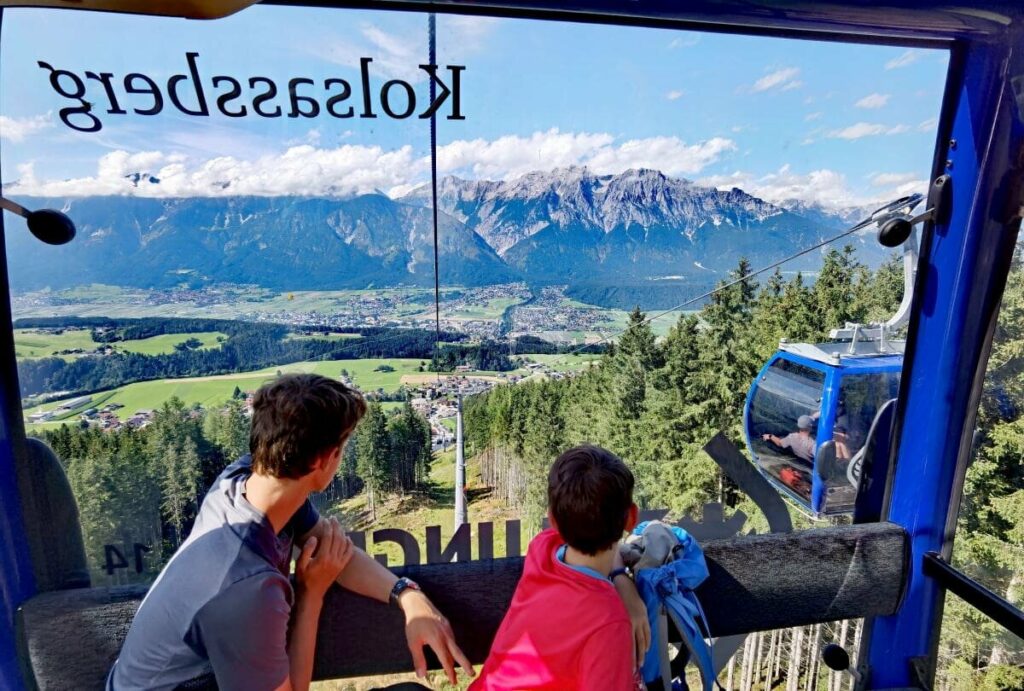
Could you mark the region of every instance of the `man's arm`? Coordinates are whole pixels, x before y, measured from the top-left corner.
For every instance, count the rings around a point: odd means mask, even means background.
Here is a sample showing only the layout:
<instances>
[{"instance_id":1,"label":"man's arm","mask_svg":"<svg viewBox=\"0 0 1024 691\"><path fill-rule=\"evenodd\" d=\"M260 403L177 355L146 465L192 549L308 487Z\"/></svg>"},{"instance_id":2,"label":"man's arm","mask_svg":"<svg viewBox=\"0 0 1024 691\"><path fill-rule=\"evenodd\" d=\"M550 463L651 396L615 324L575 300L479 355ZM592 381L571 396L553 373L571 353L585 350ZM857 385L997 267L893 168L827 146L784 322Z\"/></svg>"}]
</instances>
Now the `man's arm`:
<instances>
[{"instance_id":1,"label":"man's arm","mask_svg":"<svg viewBox=\"0 0 1024 691\"><path fill-rule=\"evenodd\" d=\"M319 537L313 536L306 540L296 565L296 602L287 645L289 665L289 680L277 688L277 691L307 691L311 681L319 618L326 591L353 557L354 548L351 541L341 528L336 519L323 522Z\"/></svg>"},{"instance_id":2,"label":"man's arm","mask_svg":"<svg viewBox=\"0 0 1024 691\"><path fill-rule=\"evenodd\" d=\"M459 665L467 675L473 676L472 665L456 643L450 624L423 593L407 588L399 597L399 605L405 614L407 643L413 658L416 674L422 678L426 673L426 663L423 653L424 644L430 646L442 664L452 685L457 683L455 664ZM397 579L393 573L363 551L353 546L351 559L335 580L341 586L357 594L386 603ZM322 529L325 519L321 520L309 535L314 536Z\"/></svg>"}]
</instances>

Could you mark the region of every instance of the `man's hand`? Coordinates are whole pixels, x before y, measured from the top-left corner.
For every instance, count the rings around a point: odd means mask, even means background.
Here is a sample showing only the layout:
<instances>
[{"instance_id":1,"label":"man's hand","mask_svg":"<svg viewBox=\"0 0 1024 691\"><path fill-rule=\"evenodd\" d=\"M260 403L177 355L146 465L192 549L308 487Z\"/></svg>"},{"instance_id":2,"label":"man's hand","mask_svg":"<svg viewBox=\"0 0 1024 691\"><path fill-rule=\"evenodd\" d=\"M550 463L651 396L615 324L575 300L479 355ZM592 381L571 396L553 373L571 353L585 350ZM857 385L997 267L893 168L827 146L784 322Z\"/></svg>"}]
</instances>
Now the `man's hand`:
<instances>
[{"instance_id":1,"label":"man's hand","mask_svg":"<svg viewBox=\"0 0 1024 691\"><path fill-rule=\"evenodd\" d=\"M634 661L637 668L641 667L645 656L651 642L651 630L646 607L632 580L625 576L619 576L614 579L615 587L625 606L630 619L633 634L634 648Z\"/></svg>"},{"instance_id":2,"label":"man's hand","mask_svg":"<svg viewBox=\"0 0 1024 691\"><path fill-rule=\"evenodd\" d=\"M472 665L457 645L449 623L423 593L408 588L399 595L399 605L405 614L407 642L412 655L417 676L423 679L427 668L423 650L424 644L431 647L443 666L449 680L454 685L458 683L455 667L456 662L469 677L474 675Z\"/></svg>"},{"instance_id":3,"label":"man's hand","mask_svg":"<svg viewBox=\"0 0 1024 691\"><path fill-rule=\"evenodd\" d=\"M352 558L354 548L350 539L344 532L335 517L325 521L319 536L311 536L306 540L296 564L296 579L301 594L322 598L331 585Z\"/></svg>"}]
</instances>

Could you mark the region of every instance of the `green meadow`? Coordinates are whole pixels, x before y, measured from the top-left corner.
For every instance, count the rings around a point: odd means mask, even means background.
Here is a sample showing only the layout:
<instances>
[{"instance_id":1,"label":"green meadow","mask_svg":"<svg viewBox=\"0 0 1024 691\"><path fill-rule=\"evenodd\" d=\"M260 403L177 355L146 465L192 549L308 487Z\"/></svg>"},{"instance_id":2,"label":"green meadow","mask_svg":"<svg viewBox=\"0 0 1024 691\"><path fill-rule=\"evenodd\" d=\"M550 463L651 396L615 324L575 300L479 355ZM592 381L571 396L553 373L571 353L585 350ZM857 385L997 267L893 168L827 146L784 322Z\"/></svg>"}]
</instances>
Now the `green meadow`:
<instances>
[{"instance_id":1,"label":"green meadow","mask_svg":"<svg viewBox=\"0 0 1024 691\"><path fill-rule=\"evenodd\" d=\"M93 340L89 329L66 329L59 333L30 329L14 329L16 357L20 359L50 357L55 356L70 359L77 355L60 355L60 351L78 349L89 351L103 345ZM200 332L198 333L187 333L165 334L143 339L115 342L111 344L117 351L156 355L174 352L174 346L193 338L197 339L202 343L201 348L219 348L219 339L226 339L228 335L218 332Z\"/></svg>"},{"instance_id":2,"label":"green meadow","mask_svg":"<svg viewBox=\"0 0 1024 691\"><path fill-rule=\"evenodd\" d=\"M417 359L362 359L350 360L293 363L251 372L178 379L165 379L135 383L93 395L93 404L102 397L104 404L120 404L124 407L116 411L120 419L126 419L137 411L155 409L174 395L190 406L197 404L207 408L220 406L230 399L236 387L243 392L256 390L279 373L310 372L338 378L344 369L356 385L364 391L384 390L393 391L398 389L402 375L417 373L421 361ZM67 398L26 409L24 415L56 409ZM59 422L29 424L32 429L59 426ZM393 372L376 371L383 365L393 367Z\"/></svg>"}]
</instances>

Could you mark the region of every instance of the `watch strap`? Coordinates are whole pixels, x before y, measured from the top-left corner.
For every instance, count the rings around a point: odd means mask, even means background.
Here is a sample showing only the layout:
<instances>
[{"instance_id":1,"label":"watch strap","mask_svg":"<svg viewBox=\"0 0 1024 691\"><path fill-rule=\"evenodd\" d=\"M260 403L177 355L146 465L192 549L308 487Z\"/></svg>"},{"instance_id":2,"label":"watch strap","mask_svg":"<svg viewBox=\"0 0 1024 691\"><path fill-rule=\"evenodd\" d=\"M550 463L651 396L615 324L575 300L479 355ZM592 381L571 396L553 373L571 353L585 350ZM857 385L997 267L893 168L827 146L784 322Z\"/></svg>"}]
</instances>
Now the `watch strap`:
<instances>
[{"instance_id":1,"label":"watch strap","mask_svg":"<svg viewBox=\"0 0 1024 691\"><path fill-rule=\"evenodd\" d=\"M389 602L393 605L398 606L398 598L403 592L409 589L420 591L422 590L415 581L406 577L400 577L393 586L389 596Z\"/></svg>"}]
</instances>

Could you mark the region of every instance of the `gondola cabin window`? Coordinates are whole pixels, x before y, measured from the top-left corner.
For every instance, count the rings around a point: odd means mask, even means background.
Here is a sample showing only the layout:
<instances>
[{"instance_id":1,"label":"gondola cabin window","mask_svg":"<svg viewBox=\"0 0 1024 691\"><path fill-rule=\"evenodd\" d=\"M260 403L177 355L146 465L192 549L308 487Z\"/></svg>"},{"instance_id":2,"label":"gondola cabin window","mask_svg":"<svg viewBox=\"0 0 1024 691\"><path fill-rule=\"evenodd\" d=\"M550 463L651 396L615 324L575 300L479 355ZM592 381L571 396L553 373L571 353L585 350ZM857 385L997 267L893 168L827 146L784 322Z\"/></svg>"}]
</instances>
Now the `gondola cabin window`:
<instances>
[{"instance_id":1,"label":"gondola cabin window","mask_svg":"<svg viewBox=\"0 0 1024 691\"><path fill-rule=\"evenodd\" d=\"M793 506L799 529L824 516L852 512L848 462L865 447L879 406L894 395L899 369L848 380L834 362L779 355L779 342L820 344L849 322L873 328L897 311L903 284L900 254L876 244L874 224L856 226L882 204L926 190L947 59L944 51L681 32L676 30L417 13L258 6L214 22L38 9L5 9L0 54L0 161L5 195L30 210L53 209L72 219L78 234L65 245L41 244L18 216L4 218L24 430L54 450L76 497L93 585L150 581L187 536L207 488L228 463L247 453L252 394L282 372L318 372L358 389L371 404L318 508L363 535L365 548L390 563L515 555L542 525L546 468L560 451L586 441L610 448L631 465L642 509L735 522L736 532L765 531L766 519L701 448L720 430L744 450ZM831 473L814 464L826 442L839 460ZM456 506L471 527L454 536Z\"/></svg>"},{"instance_id":2,"label":"gondola cabin window","mask_svg":"<svg viewBox=\"0 0 1024 691\"><path fill-rule=\"evenodd\" d=\"M749 404L748 428L755 455L761 468L765 472L787 491L793 492L806 500L811 499L814 460L818 449L817 430L826 372L786 360L779 360L769 366L759 379L759 385Z\"/></svg>"}]
</instances>

